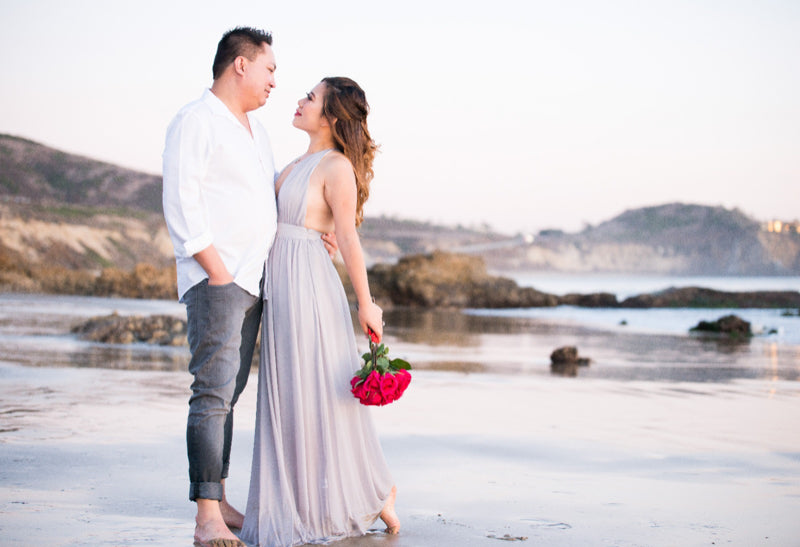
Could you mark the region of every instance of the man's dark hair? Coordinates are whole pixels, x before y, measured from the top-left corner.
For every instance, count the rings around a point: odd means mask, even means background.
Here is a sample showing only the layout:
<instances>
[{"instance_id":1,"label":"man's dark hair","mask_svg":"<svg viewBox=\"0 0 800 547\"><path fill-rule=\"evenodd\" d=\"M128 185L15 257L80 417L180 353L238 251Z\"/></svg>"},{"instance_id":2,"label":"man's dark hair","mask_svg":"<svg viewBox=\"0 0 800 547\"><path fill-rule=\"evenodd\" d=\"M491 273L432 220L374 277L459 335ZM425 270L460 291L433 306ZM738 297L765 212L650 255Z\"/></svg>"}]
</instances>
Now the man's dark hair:
<instances>
[{"instance_id":1,"label":"man's dark hair","mask_svg":"<svg viewBox=\"0 0 800 547\"><path fill-rule=\"evenodd\" d=\"M261 52L264 43L272 46L272 36L270 32L250 27L237 27L225 33L219 42L212 69L213 76L215 80L222 75L225 69L239 56L243 56L252 61Z\"/></svg>"}]
</instances>

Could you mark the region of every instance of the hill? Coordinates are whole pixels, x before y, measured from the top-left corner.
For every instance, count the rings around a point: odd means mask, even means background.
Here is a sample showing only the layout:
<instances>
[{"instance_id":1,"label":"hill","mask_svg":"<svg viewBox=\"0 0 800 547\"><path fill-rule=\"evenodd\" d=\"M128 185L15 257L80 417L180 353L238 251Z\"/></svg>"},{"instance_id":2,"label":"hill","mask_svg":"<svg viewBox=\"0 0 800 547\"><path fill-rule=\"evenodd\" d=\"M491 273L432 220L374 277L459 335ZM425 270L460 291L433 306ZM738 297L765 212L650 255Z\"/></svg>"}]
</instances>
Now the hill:
<instances>
[{"instance_id":1,"label":"hill","mask_svg":"<svg viewBox=\"0 0 800 547\"><path fill-rule=\"evenodd\" d=\"M162 267L173 263L172 248L162 214L160 176L147 174L57 150L26 139L0 134L0 255L8 257L11 263L37 264L74 269L98 270L109 267L129 269L139 263L147 263ZM405 254L427 253L439 248L452 248L488 242L505 237L482 230L436 226L429 223L383 217L367 219L361 230L363 244L369 263L392 261Z\"/></svg>"},{"instance_id":2,"label":"hill","mask_svg":"<svg viewBox=\"0 0 800 547\"><path fill-rule=\"evenodd\" d=\"M96 207L126 207L149 212L161 213L161 177L132 170L80 156L56 150L26 139L0 134L0 196L13 197L17 203L34 203L48 205L62 205L66 204Z\"/></svg>"},{"instance_id":3,"label":"hill","mask_svg":"<svg viewBox=\"0 0 800 547\"><path fill-rule=\"evenodd\" d=\"M516 270L548 270L572 272L616 272L650 274L699 275L800 275L800 233L772 233L765 230L762 224L735 209L676 203L663 205L629 210L610 220L576 234L567 234L556 230L542 231L531 245L506 252L490 252L486 258L495 269Z\"/></svg>"},{"instance_id":4,"label":"hill","mask_svg":"<svg viewBox=\"0 0 800 547\"><path fill-rule=\"evenodd\" d=\"M439 226L428 223L385 217L367 217L360 231L368 263L394 262L402 256L444 250L482 256L492 270L544 270L568 272L610 272L713 275L800 275L800 234L777 234L764 231L759 223L737 210L677 203L630 210L608 221L573 235L556 230L543 231L531 242L529 238L496 233L489 230ZM0 265L7 270L11 265L56 267L98 273L104 268L130 269L143 262L163 269L173 262L171 245L161 211L161 177L136 171L57 150L26 139L0 134Z\"/></svg>"}]
</instances>

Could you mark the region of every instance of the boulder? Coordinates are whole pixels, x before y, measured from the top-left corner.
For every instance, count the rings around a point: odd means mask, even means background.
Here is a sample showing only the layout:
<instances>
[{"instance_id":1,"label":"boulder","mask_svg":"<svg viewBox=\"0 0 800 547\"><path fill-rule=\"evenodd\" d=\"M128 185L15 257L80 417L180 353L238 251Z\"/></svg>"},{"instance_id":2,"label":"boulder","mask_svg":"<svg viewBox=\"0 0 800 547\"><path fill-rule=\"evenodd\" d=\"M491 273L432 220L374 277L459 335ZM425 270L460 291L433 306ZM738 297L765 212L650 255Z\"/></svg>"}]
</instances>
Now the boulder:
<instances>
[{"instance_id":1,"label":"boulder","mask_svg":"<svg viewBox=\"0 0 800 547\"><path fill-rule=\"evenodd\" d=\"M720 318L715 321L701 321L689 331L694 332L705 332L726 335L733 338L748 338L752 336L751 324L735 315L728 315Z\"/></svg>"},{"instance_id":2,"label":"boulder","mask_svg":"<svg viewBox=\"0 0 800 547\"><path fill-rule=\"evenodd\" d=\"M370 285L378 301L390 301L394 305L416 307L477 308L541 307L558 305L558 297L527 287L519 287L514 280L488 274L484 261L479 257L437 251L431 254L406 256L393 265L377 265L369 270Z\"/></svg>"},{"instance_id":3,"label":"boulder","mask_svg":"<svg viewBox=\"0 0 800 547\"><path fill-rule=\"evenodd\" d=\"M577 348L574 346L565 346L556 349L550 354L551 365L568 365L587 366L591 363L591 359L583 357L579 357Z\"/></svg>"},{"instance_id":4,"label":"boulder","mask_svg":"<svg viewBox=\"0 0 800 547\"><path fill-rule=\"evenodd\" d=\"M577 376L579 367L589 365L591 360L588 358L579 357L577 348L573 346L566 346L558 348L552 352L550 356L551 362L551 373L562 376L573 377Z\"/></svg>"}]
</instances>

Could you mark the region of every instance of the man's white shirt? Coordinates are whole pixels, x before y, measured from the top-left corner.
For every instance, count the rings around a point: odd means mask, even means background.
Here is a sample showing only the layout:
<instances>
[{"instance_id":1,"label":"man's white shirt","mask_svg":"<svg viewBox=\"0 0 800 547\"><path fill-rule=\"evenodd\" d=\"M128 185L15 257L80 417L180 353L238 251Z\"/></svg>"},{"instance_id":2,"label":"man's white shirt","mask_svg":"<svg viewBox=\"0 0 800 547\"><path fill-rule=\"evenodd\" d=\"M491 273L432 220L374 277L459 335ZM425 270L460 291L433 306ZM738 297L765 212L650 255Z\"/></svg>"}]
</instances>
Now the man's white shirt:
<instances>
[{"instance_id":1,"label":"man's white shirt","mask_svg":"<svg viewBox=\"0 0 800 547\"><path fill-rule=\"evenodd\" d=\"M275 170L271 147L266 129L248 112L252 136L221 100L206 89L201 98L185 106L175 117L168 128L163 156L163 208L168 229L175 249L179 299L190 288L209 276L192 256L213 244L237 284L255 297L259 295L259 283L265 271L264 264L275 235L277 218L274 188Z\"/></svg>"}]
</instances>

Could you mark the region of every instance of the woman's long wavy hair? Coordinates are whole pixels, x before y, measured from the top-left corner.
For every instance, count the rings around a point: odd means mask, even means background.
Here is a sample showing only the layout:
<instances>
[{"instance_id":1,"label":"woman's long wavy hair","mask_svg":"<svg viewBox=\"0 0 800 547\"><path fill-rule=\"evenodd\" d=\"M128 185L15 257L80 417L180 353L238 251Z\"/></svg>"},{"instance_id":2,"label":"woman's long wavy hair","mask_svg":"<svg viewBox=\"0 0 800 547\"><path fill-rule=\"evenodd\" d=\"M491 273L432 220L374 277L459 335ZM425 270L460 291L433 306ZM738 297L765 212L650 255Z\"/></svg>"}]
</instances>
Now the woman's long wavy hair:
<instances>
[{"instance_id":1,"label":"woman's long wavy hair","mask_svg":"<svg viewBox=\"0 0 800 547\"><path fill-rule=\"evenodd\" d=\"M322 80L326 86L322 109L322 113L331 123L333 138L337 149L349 159L353 166L357 189L356 227L363 222L363 207L369 196L369 185L374 176L373 163L378 146L370 135L367 123L369 108L364 92L356 82L347 77L327 77Z\"/></svg>"}]
</instances>

